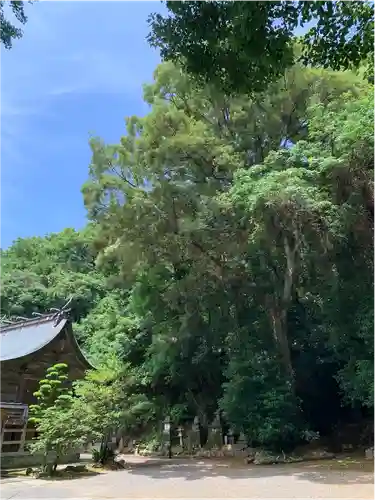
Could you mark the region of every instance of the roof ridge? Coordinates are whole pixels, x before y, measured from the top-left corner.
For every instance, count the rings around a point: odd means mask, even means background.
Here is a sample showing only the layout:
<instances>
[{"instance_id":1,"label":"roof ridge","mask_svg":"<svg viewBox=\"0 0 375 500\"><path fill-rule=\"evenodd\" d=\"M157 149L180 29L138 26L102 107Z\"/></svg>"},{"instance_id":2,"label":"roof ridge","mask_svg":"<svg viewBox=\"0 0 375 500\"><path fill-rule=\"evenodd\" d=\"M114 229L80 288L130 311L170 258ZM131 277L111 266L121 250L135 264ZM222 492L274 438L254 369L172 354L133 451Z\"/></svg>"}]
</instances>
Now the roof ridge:
<instances>
[{"instance_id":1,"label":"roof ridge","mask_svg":"<svg viewBox=\"0 0 375 500\"><path fill-rule=\"evenodd\" d=\"M23 328L21 327L32 325L54 321L58 318L56 313L51 313L42 316L38 316L33 318L28 318L24 320L14 322L10 324L5 325L0 323L0 333L5 333L11 330L16 329Z\"/></svg>"},{"instance_id":2,"label":"roof ridge","mask_svg":"<svg viewBox=\"0 0 375 500\"><path fill-rule=\"evenodd\" d=\"M54 320L56 327L62 319L69 320L68 315L72 309L67 307L70 305L73 299L71 295L65 305L59 308L51 308L48 313L43 314L35 311L31 314L37 317L31 318L25 318L21 316L17 316L15 322L3 319L3 325L0 319L0 333L19 328L24 326L28 326L30 323L34 325L35 324L46 322ZM17 322L17 319L22 320Z\"/></svg>"},{"instance_id":3,"label":"roof ridge","mask_svg":"<svg viewBox=\"0 0 375 500\"><path fill-rule=\"evenodd\" d=\"M21 323L12 325L1 332L0 338L1 338L0 360L1 362L22 358L40 350L45 347L61 334L68 323L68 318L58 318L39 318L35 321L29 321L22 324Z\"/></svg>"}]
</instances>

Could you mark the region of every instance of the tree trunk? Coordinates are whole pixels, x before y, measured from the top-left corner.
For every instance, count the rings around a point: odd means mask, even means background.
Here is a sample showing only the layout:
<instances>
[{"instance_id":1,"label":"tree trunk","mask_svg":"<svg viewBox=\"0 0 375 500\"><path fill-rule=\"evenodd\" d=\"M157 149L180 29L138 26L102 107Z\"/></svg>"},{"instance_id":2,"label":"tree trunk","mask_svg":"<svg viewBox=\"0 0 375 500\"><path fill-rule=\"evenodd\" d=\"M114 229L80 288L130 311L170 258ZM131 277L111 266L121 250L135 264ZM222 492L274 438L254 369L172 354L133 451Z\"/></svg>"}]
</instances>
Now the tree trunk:
<instances>
[{"instance_id":1,"label":"tree trunk","mask_svg":"<svg viewBox=\"0 0 375 500\"><path fill-rule=\"evenodd\" d=\"M283 280L283 288L280 294L276 290L273 295L268 297L267 303L271 318L272 327L274 340L279 350L284 367L292 382L294 381L294 375L288 336L287 321L287 314L292 298L293 288L296 276L297 262L297 252L300 244L298 231L296 231L294 237L292 246L286 237L284 239L284 245L286 264ZM278 289L277 282L278 280L276 275L275 284L275 288Z\"/></svg>"},{"instance_id":2,"label":"tree trunk","mask_svg":"<svg viewBox=\"0 0 375 500\"><path fill-rule=\"evenodd\" d=\"M291 358L290 349L288 338L286 315L286 310L280 310L273 308L275 309L271 309L271 315L273 331L273 336L280 353L283 363L285 370L292 380L294 379L294 375Z\"/></svg>"}]
</instances>

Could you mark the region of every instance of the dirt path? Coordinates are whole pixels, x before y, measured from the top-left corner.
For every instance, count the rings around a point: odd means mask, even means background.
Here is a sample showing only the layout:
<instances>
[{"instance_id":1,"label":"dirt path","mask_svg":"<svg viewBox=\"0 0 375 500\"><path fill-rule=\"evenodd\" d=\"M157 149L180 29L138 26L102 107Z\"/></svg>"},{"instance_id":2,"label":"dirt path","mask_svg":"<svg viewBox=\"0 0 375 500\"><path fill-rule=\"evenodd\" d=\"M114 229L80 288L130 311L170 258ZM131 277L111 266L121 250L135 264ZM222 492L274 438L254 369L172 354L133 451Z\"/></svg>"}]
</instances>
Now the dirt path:
<instances>
[{"instance_id":1,"label":"dirt path","mask_svg":"<svg viewBox=\"0 0 375 500\"><path fill-rule=\"evenodd\" d=\"M308 463L299 465L252 467L210 461L174 460L143 460L134 460L132 467L128 470L100 474L90 477L71 480L49 481L31 479L15 480L2 480L1 489L1 498L5 500L22 500L38 498L84 499L155 498L334 498L367 499L374 498L373 473L360 467L356 470L344 468L342 470L320 464Z\"/></svg>"}]
</instances>

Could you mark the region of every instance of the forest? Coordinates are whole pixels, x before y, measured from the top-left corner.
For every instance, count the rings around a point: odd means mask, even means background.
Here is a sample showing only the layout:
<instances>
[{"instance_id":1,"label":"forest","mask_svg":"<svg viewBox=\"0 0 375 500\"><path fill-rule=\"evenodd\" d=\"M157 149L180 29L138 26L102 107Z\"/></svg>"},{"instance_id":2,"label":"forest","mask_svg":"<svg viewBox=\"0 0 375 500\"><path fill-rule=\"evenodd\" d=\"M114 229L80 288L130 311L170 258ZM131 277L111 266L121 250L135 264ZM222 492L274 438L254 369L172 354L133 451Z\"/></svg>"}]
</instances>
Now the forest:
<instances>
[{"instance_id":1,"label":"forest","mask_svg":"<svg viewBox=\"0 0 375 500\"><path fill-rule=\"evenodd\" d=\"M231 87L196 76L194 68L167 58L155 69L153 82L144 86L144 100L149 107L148 115L127 117L127 128L117 144L107 144L98 137L91 140L92 159L82 192L89 222L80 232L71 228L47 236L19 239L1 253L1 313L7 317L26 316L63 305L71 295L75 334L89 359L117 384L112 388L123 407L122 425L148 430L168 413L177 425L198 417L204 427L219 409L228 424L245 434L250 443L272 449L289 449L316 436L332 437L345 425L372 422L374 401L373 242L374 89L364 67L323 67L318 61L307 64L298 56L246 92L243 81L231 80ZM294 40L294 55L303 52L300 43Z\"/></svg>"}]
</instances>

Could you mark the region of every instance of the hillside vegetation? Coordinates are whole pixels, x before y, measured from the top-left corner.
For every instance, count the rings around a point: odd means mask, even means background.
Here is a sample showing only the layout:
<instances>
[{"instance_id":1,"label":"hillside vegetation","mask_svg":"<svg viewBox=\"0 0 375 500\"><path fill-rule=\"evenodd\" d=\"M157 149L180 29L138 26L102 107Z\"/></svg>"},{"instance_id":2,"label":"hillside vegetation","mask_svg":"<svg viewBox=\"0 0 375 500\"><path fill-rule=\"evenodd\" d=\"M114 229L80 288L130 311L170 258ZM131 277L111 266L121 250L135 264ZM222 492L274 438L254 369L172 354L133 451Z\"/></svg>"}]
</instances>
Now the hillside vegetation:
<instances>
[{"instance_id":1,"label":"hillside vegetation","mask_svg":"<svg viewBox=\"0 0 375 500\"><path fill-rule=\"evenodd\" d=\"M339 425L372 416L374 383L373 354L373 87L355 73L308 68L295 63L282 77L251 97L245 94L227 95L211 85L199 85L177 65L166 61L156 69L153 83L144 86L144 99L151 109L145 117L129 116L126 131L118 144L106 144L100 139L93 140L89 178L81 190L91 223L82 231L67 229L58 234L19 240L2 252L1 313L10 316L28 316L62 304L72 295L72 313L79 342L96 366L115 366L126 382L124 398L140 394L148 404L139 408L137 424L170 414L176 423L199 417L203 425L212 419L215 410L221 409L228 423L246 434L251 442L275 448L292 446L316 434L331 435Z\"/></svg>"}]
</instances>

